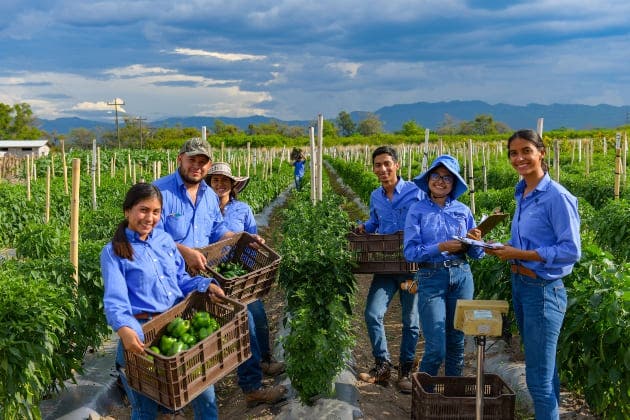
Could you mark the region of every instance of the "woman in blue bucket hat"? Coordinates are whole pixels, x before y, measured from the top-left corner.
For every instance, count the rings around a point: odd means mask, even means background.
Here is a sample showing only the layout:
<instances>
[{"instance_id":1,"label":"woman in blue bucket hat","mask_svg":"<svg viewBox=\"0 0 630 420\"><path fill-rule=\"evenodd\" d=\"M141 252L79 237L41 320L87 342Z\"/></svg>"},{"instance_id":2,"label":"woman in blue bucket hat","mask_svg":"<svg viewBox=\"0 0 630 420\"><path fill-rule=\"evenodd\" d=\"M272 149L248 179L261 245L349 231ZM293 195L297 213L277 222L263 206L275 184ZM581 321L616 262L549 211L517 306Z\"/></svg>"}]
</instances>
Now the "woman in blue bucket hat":
<instances>
[{"instance_id":1,"label":"woman in blue bucket hat","mask_svg":"<svg viewBox=\"0 0 630 420\"><path fill-rule=\"evenodd\" d=\"M464 342L464 334L453 327L456 303L458 299L472 299L474 290L473 279L467 257L478 259L484 255L482 247L469 247L452 237L457 236L468 236L475 239L481 239L481 231L477 229L471 210L464 204L457 200L468 188L464 180L459 174L459 165L456 159L449 155L442 155L435 159L427 171L414 179L419 188L427 193L427 197L411 206L407 215L404 232L404 256L408 261L418 263L419 268L415 276L417 282L419 315L425 340L425 349L419 370L435 376L444 361L446 376L460 376L463 368Z\"/></svg>"}]
</instances>

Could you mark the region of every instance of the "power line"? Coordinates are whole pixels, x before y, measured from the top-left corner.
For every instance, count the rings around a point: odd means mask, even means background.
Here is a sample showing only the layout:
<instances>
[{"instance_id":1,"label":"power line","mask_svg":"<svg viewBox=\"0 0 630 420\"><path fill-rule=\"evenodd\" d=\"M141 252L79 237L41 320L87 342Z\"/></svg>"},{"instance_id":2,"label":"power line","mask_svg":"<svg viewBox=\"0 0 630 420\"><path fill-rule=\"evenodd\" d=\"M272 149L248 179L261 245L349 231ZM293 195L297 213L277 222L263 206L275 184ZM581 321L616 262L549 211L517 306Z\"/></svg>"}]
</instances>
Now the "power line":
<instances>
[{"instance_id":1,"label":"power line","mask_svg":"<svg viewBox=\"0 0 630 420\"><path fill-rule=\"evenodd\" d=\"M118 106L121 106L126 104L123 100L119 98L115 98L113 102L108 102L107 105L116 107L115 108L115 121L117 134L118 148L120 149L121 145L120 140L120 135L118 119Z\"/></svg>"}]
</instances>

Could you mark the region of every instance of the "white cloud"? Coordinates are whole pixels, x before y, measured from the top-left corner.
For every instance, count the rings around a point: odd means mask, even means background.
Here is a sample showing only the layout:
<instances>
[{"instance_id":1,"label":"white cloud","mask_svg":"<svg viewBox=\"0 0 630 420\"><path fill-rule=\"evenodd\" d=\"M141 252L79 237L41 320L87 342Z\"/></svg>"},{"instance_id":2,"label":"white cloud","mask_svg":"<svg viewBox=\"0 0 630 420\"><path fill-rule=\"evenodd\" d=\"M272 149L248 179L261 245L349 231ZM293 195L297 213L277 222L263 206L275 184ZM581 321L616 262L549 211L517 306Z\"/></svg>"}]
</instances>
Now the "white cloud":
<instances>
[{"instance_id":1,"label":"white cloud","mask_svg":"<svg viewBox=\"0 0 630 420\"><path fill-rule=\"evenodd\" d=\"M119 104L118 107L118 112L127 113L122 106L124 102L121 98L116 98L109 101L87 102L80 102L69 109L79 111L110 111L115 110L115 104Z\"/></svg>"},{"instance_id":2,"label":"white cloud","mask_svg":"<svg viewBox=\"0 0 630 420\"><path fill-rule=\"evenodd\" d=\"M335 63L329 63L328 66L334 69L340 70L343 73L352 78L356 76L358 71L362 65L361 63L345 62L339 62Z\"/></svg>"},{"instance_id":3,"label":"white cloud","mask_svg":"<svg viewBox=\"0 0 630 420\"><path fill-rule=\"evenodd\" d=\"M171 69L160 67L152 67L146 66L142 64L135 64L127 66L109 69L104 71L104 73L117 77L137 77L149 75L162 74L169 74L176 73L176 71Z\"/></svg>"},{"instance_id":4,"label":"white cloud","mask_svg":"<svg viewBox=\"0 0 630 420\"><path fill-rule=\"evenodd\" d=\"M259 55L242 54L230 53L223 53L207 51L198 49L180 48L176 48L174 51L176 54L188 56L207 57L218 58L216 59L227 61L251 61L264 60L267 56Z\"/></svg>"}]
</instances>

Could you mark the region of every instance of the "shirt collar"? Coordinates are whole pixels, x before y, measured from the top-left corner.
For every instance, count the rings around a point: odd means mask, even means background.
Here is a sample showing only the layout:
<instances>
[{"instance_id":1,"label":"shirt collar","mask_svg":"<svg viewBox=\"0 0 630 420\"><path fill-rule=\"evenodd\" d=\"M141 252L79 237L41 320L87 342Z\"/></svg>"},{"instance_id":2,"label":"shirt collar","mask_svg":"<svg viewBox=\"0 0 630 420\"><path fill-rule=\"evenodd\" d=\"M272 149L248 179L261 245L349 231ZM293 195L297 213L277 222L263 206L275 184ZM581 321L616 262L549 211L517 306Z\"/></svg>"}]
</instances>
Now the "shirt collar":
<instances>
[{"instance_id":1,"label":"shirt collar","mask_svg":"<svg viewBox=\"0 0 630 420\"><path fill-rule=\"evenodd\" d=\"M175 177L178 189L182 190L186 188L185 184L182 178L178 167L175 171ZM202 179L199 188L201 191L205 191L208 187L207 182L206 184L205 179Z\"/></svg>"},{"instance_id":2,"label":"shirt collar","mask_svg":"<svg viewBox=\"0 0 630 420\"><path fill-rule=\"evenodd\" d=\"M126 229L125 227L125 233L127 237L130 242L145 242L140 239L139 234L139 233L127 227ZM151 238L153 234L154 230L152 230L148 235L147 240Z\"/></svg>"},{"instance_id":3,"label":"shirt collar","mask_svg":"<svg viewBox=\"0 0 630 420\"><path fill-rule=\"evenodd\" d=\"M394 192L400 194L403 188L404 183L400 176L397 176L397 183L396 183L394 188ZM386 194L385 188L381 185L382 194L385 196Z\"/></svg>"},{"instance_id":4,"label":"shirt collar","mask_svg":"<svg viewBox=\"0 0 630 420\"><path fill-rule=\"evenodd\" d=\"M551 184L551 179L547 171L543 177L534 189L534 191L538 190L539 191L547 191ZM520 180L515 188L517 195L522 195L526 187L525 180Z\"/></svg>"}]
</instances>

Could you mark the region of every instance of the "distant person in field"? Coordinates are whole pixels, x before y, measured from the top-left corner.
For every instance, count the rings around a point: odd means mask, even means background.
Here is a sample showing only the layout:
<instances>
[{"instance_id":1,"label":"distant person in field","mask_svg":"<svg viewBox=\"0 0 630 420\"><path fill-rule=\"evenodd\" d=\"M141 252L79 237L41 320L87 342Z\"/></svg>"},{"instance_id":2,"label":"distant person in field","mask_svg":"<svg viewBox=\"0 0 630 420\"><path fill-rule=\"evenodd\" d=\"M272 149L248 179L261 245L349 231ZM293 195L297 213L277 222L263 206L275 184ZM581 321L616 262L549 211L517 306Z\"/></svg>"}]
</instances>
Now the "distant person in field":
<instances>
[{"instance_id":1,"label":"distant person in field","mask_svg":"<svg viewBox=\"0 0 630 420\"><path fill-rule=\"evenodd\" d=\"M305 165L306 159L302 151L298 149L294 149L292 152L292 161L291 165L294 166L294 174L295 186L297 191L301 191L302 184L302 180L305 174Z\"/></svg>"},{"instance_id":2,"label":"distant person in field","mask_svg":"<svg viewBox=\"0 0 630 420\"><path fill-rule=\"evenodd\" d=\"M108 323L120 338L116 358L116 363L120 378L132 407L131 419L156 419L158 414L158 403L129 387L124 371L125 363L124 351L140 354L144 353L145 345L142 324L171 308L192 291L207 292L212 296L224 296L223 291L215 280L200 276L191 277L186 271L184 260L171 236L159 229L154 229L159 222L162 208L162 196L158 188L148 183L139 183L132 186L127 193L123 205L125 219L119 225L112 240L103 248L100 258L104 287L104 309ZM191 402L195 418L218 419L218 410L213 386L211 385Z\"/></svg>"},{"instance_id":3,"label":"distant person in field","mask_svg":"<svg viewBox=\"0 0 630 420\"><path fill-rule=\"evenodd\" d=\"M207 261L205 257L198 249L209 245L221 239L232 237L235 233L229 229L222 215L217 194L204 182L212 163L210 145L202 139L194 138L184 143L177 158L178 168L175 172L153 182L163 194L163 206L159 228L163 229L173 237L191 272L205 270ZM248 310L248 317L252 355L239 369L240 375L244 380L240 383L248 405L254 405L260 403L274 403L284 398L287 389L282 386L263 387L262 382L263 375L256 337L256 328L253 315ZM259 242L264 243L264 239L254 233L254 236Z\"/></svg>"},{"instance_id":4,"label":"distant person in field","mask_svg":"<svg viewBox=\"0 0 630 420\"><path fill-rule=\"evenodd\" d=\"M516 320L524 347L526 368L526 382L534 403L536 419L559 419L560 386L556 360L557 344L567 305L567 293L562 279L571 273L574 265L581 255L580 222L577 199L562 186L550 178L545 160L546 148L540 135L534 130L519 130L508 139L508 157L513 167L522 178L515 187L516 208L511 227L511 238L502 248L486 250L488 254L510 261L512 274L512 297Z\"/></svg>"},{"instance_id":5,"label":"distant person in field","mask_svg":"<svg viewBox=\"0 0 630 420\"><path fill-rule=\"evenodd\" d=\"M410 376L414 362L416 348L420 332L417 302L417 295L401 289L401 284L409 279L410 273L390 274L377 274L373 276L368 294L364 316L375 360L374 366L368 373L359 373L359 380L371 383L386 384L389 380L393 366L388 348L383 319L395 294L398 292L402 310L402 335L399 359L398 386L401 392L410 394L412 387ZM373 170L382 185L372 192L370 199L370 218L356 228L357 233L369 233L392 234L403 230L407 213L410 207L424 197L424 193L411 181L405 181L397 175L400 167L396 150L389 146L380 146L372 152Z\"/></svg>"},{"instance_id":6,"label":"distant person in field","mask_svg":"<svg viewBox=\"0 0 630 420\"><path fill-rule=\"evenodd\" d=\"M407 261L418 263L418 270L413 278L417 283L419 313L425 340L424 353L419 367L420 371L436 376L440 367L444 362L446 376L461 376L464 362L464 332L454 329L454 317L457 299L472 299L474 290L473 277L467 258L479 259L484 255L482 247L471 247L453 238L453 236L468 236L476 240L481 240L481 231L477 229L473 215L469 207L457 200L468 188L464 180L459 173L460 167L456 159L449 155L442 155L434 160L428 170L413 180L417 186L428 195L424 199L412 205L408 212L405 224L403 253Z\"/></svg>"},{"instance_id":7,"label":"distant person in field","mask_svg":"<svg viewBox=\"0 0 630 420\"><path fill-rule=\"evenodd\" d=\"M219 206L227 226L232 232L246 232L250 234L257 234L257 226L252 209L248 204L238 199L238 194L243 191L249 182L249 177L233 176L229 163L219 162L214 162L211 167L206 178L207 182L219 197ZM284 363L278 362L273 358L269 341L269 328L267 315L263 303L259 298L248 304L248 309L253 316L256 329L256 339L261 357L261 367L264 374L275 376L285 371ZM241 380L241 375L239 375L239 383Z\"/></svg>"}]
</instances>

